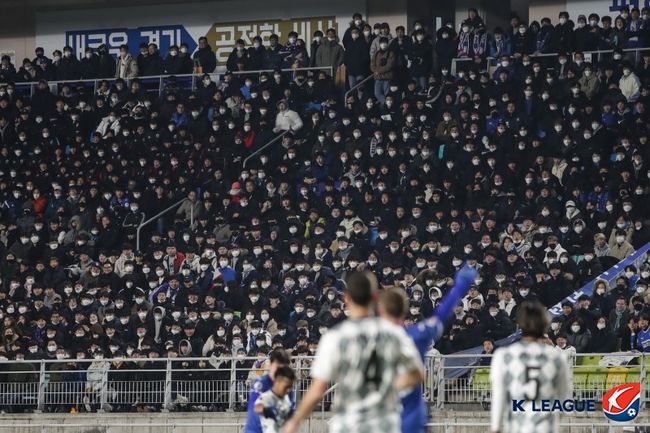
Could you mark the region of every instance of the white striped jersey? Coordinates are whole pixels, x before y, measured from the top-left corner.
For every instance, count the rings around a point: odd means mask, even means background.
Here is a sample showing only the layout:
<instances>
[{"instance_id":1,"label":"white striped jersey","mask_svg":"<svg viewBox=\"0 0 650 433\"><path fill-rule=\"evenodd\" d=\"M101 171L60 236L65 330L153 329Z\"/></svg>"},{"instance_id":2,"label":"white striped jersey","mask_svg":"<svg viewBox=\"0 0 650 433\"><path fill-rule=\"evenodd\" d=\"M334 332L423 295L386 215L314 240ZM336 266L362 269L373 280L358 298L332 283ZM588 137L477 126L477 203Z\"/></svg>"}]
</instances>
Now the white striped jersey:
<instances>
[{"instance_id":1,"label":"white striped jersey","mask_svg":"<svg viewBox=\"0 0 650 433\"><path fill-rule=\"evenodd\" d=\"M399 433L400 402L393 386L395 378L400 374L422 368L420 357L413 343L402 328L376 317L371 317L358 320L347 320L329 331L321 338L312 370L312 377L337 384L333 406L334 415L330 423L330 433Z\"/></svg>"},{"instance_id":2,"label":"white striped jersey","mask_svg":"<svg viewBox=\"0 0 650 433\"><path fill-rule=\"evenodd\" d=\"M553 433L558 431L558 412L532 412L533 400L536 408L542 407L541 400L564 400L568 398L570 389L569 369L566 355L555 347L537 342L525 342L521 341L495 351L490 370L492 395L491 396L491 429L503 433ZM513 405L513 400L522 402L523 411Z\"/></svg>"}]
</instances>

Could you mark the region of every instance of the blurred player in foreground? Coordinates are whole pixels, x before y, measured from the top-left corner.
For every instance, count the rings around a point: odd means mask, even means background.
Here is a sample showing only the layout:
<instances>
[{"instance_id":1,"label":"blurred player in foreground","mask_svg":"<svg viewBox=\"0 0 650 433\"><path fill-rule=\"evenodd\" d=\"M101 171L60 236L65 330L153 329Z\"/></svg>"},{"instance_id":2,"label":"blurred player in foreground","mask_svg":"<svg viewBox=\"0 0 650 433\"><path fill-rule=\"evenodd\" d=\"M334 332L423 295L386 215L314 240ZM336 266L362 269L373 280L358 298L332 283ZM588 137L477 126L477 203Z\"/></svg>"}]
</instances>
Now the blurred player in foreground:
<instances>
[{"instance_id":1,"label":"blurred player in foreground","mask_svg":"<svg viewBox=\"0 0 650 433\"><path fill-rule=\"evenodd\" d=\"M255 380L253 384L248 397L247 420L246 425L244 429L244 433L263 433L260 417L255 411L255 405L259 396L263 393L269 391L272 387L274 380L276 371L281 368L289 365L290 361L289 356L283 349L276 349L270 352L269 359L270 363L269 368L269 373ZM290 393L289 397L294 405L295 404L294 393Z\"/></svg>"},{"instance_id":2,"label":"blurred player in foreground","mask_svg":"<svg viewBox=\"0 0 650 433\"><path fill-rule=\"evenodd\" d=\"M496 350L490 367L491 391L491 428L493 433L553 433L559 431L557 412L532 412L532 402L536 400L536 407L541 407L540 400L565 400L569 392L569 369L566 357L560 350L544 343L544 335L549 325L547 309L538 302L524 302L517 310L517 322L522 333L521 340L508 346ZM523 411L514 411L512 400L524 400Z\"/></svg>"},{"instance_id":3,"label":"blurred player in foreground","mask_svg":"<svg viewBox=\"0 0 650 433\"><path fill-rule=\"evenodd\" d=\"M295 381L295 374L289 366L284 366L276 369L273 382L271 389L261 394L257 399L254 406L254 410L261 418L262 433L279 433L280 429L293 413L294 404L290 398L290 392Z\"/></svg>"},{"instance_id":4,"label":"blurred player in foreground","mask_svg":"<svg viewBox=\"0 0 650 433\"><path fill-rule=\"evenodd\" d=\"M423 366L416 348L403 329L383 319L372 316L377 285L376 277L369 272L355 272L348 278L345 299L349 312L348 320L330 330L321 338L311 373L312 383L292 418L285 425L283 433L296 433L301 421L308 417L325 393L330 383L337 383L333 409L334 415L330 424L330 433L398 433L400 408L397 392L411 388L423 381Z\"/></svg>"},{"instance_id":5,"label":"blurred player in foreground","mask_svg":"<svg viewBox=\"0 0 650 433\"><path fill-rule=\"evenodd\" d=\"M465 295L473 283L477 274L474 269L464 266L456 275L454 285L447 295L436 309L431 317L414 325L405 328L406 332L415 344L422 361L431 346L443 333L445 322L452 316L454 308ZM422 384L418 384L402 398L401 433L422 433L426 431L427 415L427 408L423 398ZM379 310L381 316L401 326L407 308L406 299L402 290L391 290L383 293L380 300Z\"/></svg>"}]
</instances>

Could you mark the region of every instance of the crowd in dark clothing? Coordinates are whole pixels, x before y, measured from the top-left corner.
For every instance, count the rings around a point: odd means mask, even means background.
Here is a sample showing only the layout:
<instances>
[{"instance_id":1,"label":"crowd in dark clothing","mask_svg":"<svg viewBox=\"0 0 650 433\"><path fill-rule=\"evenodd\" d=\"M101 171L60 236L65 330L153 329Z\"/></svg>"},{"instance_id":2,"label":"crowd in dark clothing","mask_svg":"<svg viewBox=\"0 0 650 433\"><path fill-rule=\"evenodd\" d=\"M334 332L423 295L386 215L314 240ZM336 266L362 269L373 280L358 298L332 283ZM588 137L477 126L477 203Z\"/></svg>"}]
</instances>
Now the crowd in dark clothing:
<instances>
[{"instance_id":1,"label":"crowd in dark clothing","mask_svg":"<svg viewBox=\"0 0 650 433\"><path fill-rule=\"evenodd\" d=\"M274 347L285 347L295 355L313 355L320 335L346 318L342 283L348 273L364 268L376 273L382 288L401 287L411 298L407 324L426 318L453 284L454 274L465 262L480 274L435 348L445 354L480 345L484 338L497 340L514 332L513 317L521 301L538 299L550 307L650 241L648 196L650 185L647 105L650 101L650 53L644 52L637 64L615 55L594 64L565 52L541 64L526 54L501 61L496 71L481 70L478 64L453 76L443 63L432 70L431 46L418 52L417 44L431 39L417 23L412 38L400 30L397 37L417 47L409 52L399 45L391 52L383 39L367 52L355 46L368 27L357 14L340 47L334 30L327 30L330 46L316 58L321 62L345 62L351 75L364 76L375 62L375 93L363 87L344 98L328 73L263 73L253 78L225 74L216 82L206 73L193 91L169 79L160 95L144 91L138 79L104 81L96 90L71 81L56 93L42 80L32 95L20 93L12 83L0 86L0 308L1 330L0 358L29 360L128 357L204 356L230 363L230 357L263 357ZM575 307L565 305L565 314L548 330L552 343L582 351L630 350L629 332L650 308L650 260L639 266L628 266L612 288L603 283ZM157 72L170 66L149 45L135 61L140 71ZM246 58L256 68L267 60L235 51L231 63L237 67ZM143 228L137 250L139 225L179 201L179 205ZM274 146L252 155L279 132L284 134ZM466 24L477 30L483 24L472 11ZM213 52L209 53L199 62L209 71ZM287 47L275 45L266 51L281 51Z\"/></svg>"}]
</instances>

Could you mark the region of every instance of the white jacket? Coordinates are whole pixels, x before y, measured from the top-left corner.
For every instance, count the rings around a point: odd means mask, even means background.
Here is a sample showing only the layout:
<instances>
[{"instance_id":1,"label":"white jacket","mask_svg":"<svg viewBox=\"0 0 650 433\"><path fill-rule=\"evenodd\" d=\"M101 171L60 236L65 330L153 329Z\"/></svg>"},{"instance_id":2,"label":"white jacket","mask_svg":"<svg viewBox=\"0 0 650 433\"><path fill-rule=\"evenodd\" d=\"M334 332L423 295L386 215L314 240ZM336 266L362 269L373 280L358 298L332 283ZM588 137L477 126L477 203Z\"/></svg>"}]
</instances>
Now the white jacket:
<instances>
[{"instance_id":1,"label":"white jacket","mask_svg":"<svg viewBox=\"0 0 650 433\"><path fill-rule=\"evenodd\" d=\"M108 115L101 120L101 121L96 130L96 132L100 133L105 138L109 131L109 129L113 131L114 135L118 135L120 131L121 127L120 128L119 118L116 118L115 121L111 122Z\"/></svg>"},{"instance_id":2,"label":"white jacket","mask_svg":"<svg viewBox=\"0 0 650 433\"><path fill-rule=\"evenodd\" d=\"M622 76L619 81L619 88L624 96L625 96L628 102L635 102L638 98L640 94L640 90L641 84L639 79L633 72L628 76Z\"/></svg>"},{"instance_id":3,"label":"white jacket","mask_svg":"<svg viewBox=\"0 0 650 433\"><path fill-rule=\"evenodd\" d=\"M287 109L287 110L277 113L274 131L276 133L285 131L289 130L296 131L303 127L303 122L299 116L295 111Z\"/></svg>"}]
</instances>

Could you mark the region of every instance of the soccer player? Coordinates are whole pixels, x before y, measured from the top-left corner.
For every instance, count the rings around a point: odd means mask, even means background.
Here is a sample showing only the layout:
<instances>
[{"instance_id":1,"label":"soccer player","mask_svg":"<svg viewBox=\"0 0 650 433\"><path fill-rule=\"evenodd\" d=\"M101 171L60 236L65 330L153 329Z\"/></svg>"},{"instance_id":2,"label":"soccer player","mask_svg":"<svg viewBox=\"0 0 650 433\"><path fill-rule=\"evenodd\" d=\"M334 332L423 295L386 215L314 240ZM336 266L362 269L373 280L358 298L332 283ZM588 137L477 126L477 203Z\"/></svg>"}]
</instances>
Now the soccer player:
<instances>
[{"instance_id":1,"label":"soccer player","mask_svg":"<svg viewBox=\"0 0 650 433\"><path fill-rule=\"evenodd\" d=\"M522 334L521 341L496 350L491 365L490 374L492 394L491 419L491 428L493 433L553 433L559 430L557 412L532 412L532 401L539 409L542 400L565 400L569 393L569 370L567 358L563 352L544 343L544 334L549 325L547 309L540 303L526 301L517 309L517 321ZM516 410L513 400L523 400L523 411Z\"/></svg>"},{"instance_id":2,"label":"soccer player","mask_svg":"<svg viewBox=\"0 0 650 433\"><path fill-rule=\"evenodd\" d=\"M290 361L288 354L283 349L275 349L270 353L269 358L270 363L269 368L269 373L255 380L249 393L248 400L247 421L244 429L244 433L263 433L260 417L255 411L255 404L259 396L263 393L270 390L272 387L276 372L278 369L289 365ZM294 393L290 393L291 401L295 403L294 397Z\"/></svg>"},{"instance_id":3,"label":"soccer player","mask_svg":"<svg viewBox=\"0 0 650 433\"><path fill-rule=\"evenodd\" d=\"M348 277L345 301L349 311L348 319L330 330L321 338L311 373L312 383L292 418L285 425L283 433L294 433L298 430L300 422L309 415L327 390L329 383L336 383L337 387L330 427L330 433L398 433L400 407L397 392L413 387L423 380L423 366L416 348L403 329L383 319L372 316L374 295L377 288L377 280L371 272L354 272Z\"/></svg>"},{"instance_id":4,"label":"soccer player","mask_svg":"<svg viewBox=\"0 0 650 433\"><path fill-rule=\"evenodd\" d=\"M279 433L280 429L293 413L294 404L290 398L290 392L295 381L295 374L289 366L284 366L276 369L273 382L271 389L261 394L255 402L254 411L261 416L261 424L263 433Z\"/></svg>"},{"instance_id":5,"label":"soccer player","mask_svg":"<svg viewBox=\"0 0 650 433\"><path fill-rule=\"evenodd\" d=\"M466 294L469 288L473 284L477 274L475 270L466 266L459 270L455 278L454 286L436 309L431 317L414 325L405 328L407 334L414 342L423 362L425 355L431 346L442 334L445 322L452 316L454 308ZM423 390L420 383L407 394L402 397L401 433L422 433L426 432L427 414L427 408L423 398ZM380 315L393 322L401 325L406 309L405 297L402 291L390 290L382 294L379 307Z\"/></svg>"}]
</instances>

